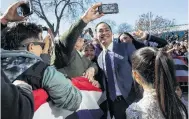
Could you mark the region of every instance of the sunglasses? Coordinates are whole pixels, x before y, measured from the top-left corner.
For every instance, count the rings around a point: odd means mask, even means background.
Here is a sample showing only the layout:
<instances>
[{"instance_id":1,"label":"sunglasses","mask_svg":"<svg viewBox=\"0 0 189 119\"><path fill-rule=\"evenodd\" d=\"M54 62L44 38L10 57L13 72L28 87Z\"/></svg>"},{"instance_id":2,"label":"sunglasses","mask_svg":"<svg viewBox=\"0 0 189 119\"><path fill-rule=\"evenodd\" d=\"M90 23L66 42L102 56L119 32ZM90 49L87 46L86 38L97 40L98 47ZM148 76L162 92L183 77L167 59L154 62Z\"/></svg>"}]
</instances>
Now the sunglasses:
<instances>
[{"instance_id":1,"label":"sunglasses","mask_svg":"<svg viewBox=\"0 0 189 119\"><path fill-rule=\"evenodd\" d=\"M32 43L32 44L36 45L40 45L42 49L44 49L45 43L43 42L30 42L25 44L21 47L28 47L28 45Z\"/></svg>"}]
</instances>

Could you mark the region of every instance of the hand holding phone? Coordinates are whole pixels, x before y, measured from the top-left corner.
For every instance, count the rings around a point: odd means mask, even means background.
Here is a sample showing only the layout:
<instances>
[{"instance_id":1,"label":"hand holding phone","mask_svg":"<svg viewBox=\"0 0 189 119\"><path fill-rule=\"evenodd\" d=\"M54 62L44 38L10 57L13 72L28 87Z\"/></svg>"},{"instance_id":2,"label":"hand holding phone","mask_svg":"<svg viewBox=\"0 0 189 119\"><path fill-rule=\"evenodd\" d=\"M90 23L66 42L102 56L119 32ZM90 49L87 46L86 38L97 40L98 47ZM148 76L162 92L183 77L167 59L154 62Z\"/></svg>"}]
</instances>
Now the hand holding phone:
<instances>
[{"instance_id":1,"label":"hand holding phone","mask_svg":"<svg viewBox=\"0 0 189 119\"><path fill-rule=\"evenodd\" d=\"M98 7L101 6L101 3L97 3L95 4L88 9L83 15L82 17L81 15L81 19L86 23L88 23L103 16L105 15L103 14L99 14L97 11Z\"/></svg>"},{"instance_id":2,"label":"hand holding phone","mask_svg":"<svg viewBox=\"0 0 189 119\"><path fill-rule=\"evenodd\" d=\"M98 7L98 11L101 15L101 13L106 14L115 14L119 13L118 4L117 3L114 3L110 4L102 4L102 5Z\"/></svg>"},{"instance_id":3,"label":"hand holding phone","mask_svg":"<svg viewBox=\"0 0 189 119\"><path fill-rule=\"evenodd\" d=\"M25 17L23 16L19 16L17 12L17 10L20 6L21 5L26 3L24 1L20 1L18 2L17 2L13 4L10 6L9 7L3 15L2 17L1 15L1 24L3 21L3 24L7 24L9 22L21 21L24 20Z\"/></svg>"},{"instance_id":4,"label":"hand holding phone","mask_svg":"<svg viewBox=\"0 0 189 119\"><path fill-rule=\"evenodd\" d=\"M22 3L18 9L18 13L20 16L24 16L25 17L30 15L34 13L33 12L32 10L33 10L31 1L29 0L23 4Z\"/></svg>"}]
</instances>

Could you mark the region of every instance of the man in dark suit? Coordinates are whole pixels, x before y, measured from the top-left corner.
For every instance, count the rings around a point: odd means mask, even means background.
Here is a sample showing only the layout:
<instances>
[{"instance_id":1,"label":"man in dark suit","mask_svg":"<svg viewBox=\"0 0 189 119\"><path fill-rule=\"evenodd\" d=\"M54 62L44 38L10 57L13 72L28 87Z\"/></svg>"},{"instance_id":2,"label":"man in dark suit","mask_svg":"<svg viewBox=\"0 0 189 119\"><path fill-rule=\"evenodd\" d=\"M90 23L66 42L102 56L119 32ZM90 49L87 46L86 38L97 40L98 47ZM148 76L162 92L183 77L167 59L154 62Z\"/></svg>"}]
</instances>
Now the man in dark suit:
<instances>
[{"instance_id":1,"label":"man in dark suit","mask_svg":"<svg viewBox=\"0 0 189 119\"><path fill-rule=\"evenodd\" d=\"M135 51L135 46L130 43L119 43L113 42L113 36L111 28L107 23L103 22L100 23L96 25L96 32L97 38L100 42L103 48L103 50L100 54L98 58L98 63L100 67L104 72L105 79L103 80L104 84L105 91L107 96L108 105L110 112L111 117L113 117L113 115L115 119L126 119L126 115L125 113L126 109L135 99L135 93L133 85L133 81L131 69L131 56L134 51Z\"/></svg>"}]
</instances>

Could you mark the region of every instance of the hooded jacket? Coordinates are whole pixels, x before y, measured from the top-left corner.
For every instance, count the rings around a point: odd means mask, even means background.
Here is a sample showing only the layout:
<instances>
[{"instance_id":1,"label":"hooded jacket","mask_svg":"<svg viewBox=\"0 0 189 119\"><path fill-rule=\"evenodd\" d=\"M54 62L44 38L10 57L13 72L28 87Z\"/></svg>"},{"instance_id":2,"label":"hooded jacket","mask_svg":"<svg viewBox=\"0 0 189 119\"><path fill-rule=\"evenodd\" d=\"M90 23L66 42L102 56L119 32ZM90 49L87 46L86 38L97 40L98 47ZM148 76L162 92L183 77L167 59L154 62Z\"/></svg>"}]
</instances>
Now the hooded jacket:
<instances>
[{"instance_id":1,"label":"hooded jacket","mask_svg":"<svg viewBox=\"0 0 189 119\"><path fill-rule=\"evenodd\" d=\"M50 66L43 62L41 58L31 53L30 52L17 50L13 51L1 50L1 67L4 73L11 82L15 80L23 80L32 86L32 90L41 88L45 89L49 96L51 101L56 107L61 108L67 109L73 111L77 110L79 108L82 98L80 91L75 87L72 84L70 80L66 78L63 74L59 72L52 66Z\"/></svg>"}]
</instances>

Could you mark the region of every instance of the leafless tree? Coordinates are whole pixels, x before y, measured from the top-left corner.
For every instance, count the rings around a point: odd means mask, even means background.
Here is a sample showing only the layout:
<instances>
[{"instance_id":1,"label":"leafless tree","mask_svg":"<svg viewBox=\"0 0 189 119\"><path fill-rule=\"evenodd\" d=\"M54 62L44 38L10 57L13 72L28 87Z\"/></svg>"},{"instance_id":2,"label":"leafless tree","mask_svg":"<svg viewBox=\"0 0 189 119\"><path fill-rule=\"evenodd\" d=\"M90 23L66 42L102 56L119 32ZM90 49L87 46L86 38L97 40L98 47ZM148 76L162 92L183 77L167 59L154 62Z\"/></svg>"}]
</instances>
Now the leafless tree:
<instances>
[{"instance_id":1,"label":"leafless tree","mask_svg":"<svg viewBox=\"0 0 189 119\"><path fill-rule=\"evenodd\" d=\"M172 20L167 19L157 15L158 16L153 15L150 11L150 13L143 14L139 16L139 21L138 19L135 25L135 29L137 30L138 29L145 31L149 32L147 33L157 34L161 33L165 31L169 31L171 27L175 24L174 19Z\"/></svg>"},{"instance_id":2,"label":"leafless tree","mask_svg":"<svg viewBox=\"0 0 189 119\"><path fill-rule=\"evenodd\" d=\"M45 21L48 26L52 31L55 37L59 32L60 25L62 18L67 19L68 23L71 20L75 19L79 17L81 13L83 13L89 5L97 1L94 0L32 0L33 10L36 15L41 19Z\"/></svg>"},{"instance_id":3,"label":"leafless tree","mask_svg":"<svg viewBox=\"0 0 189 119\"><path fill-rule=\"evenodd\" d=\"M130 32L132 30L131 25L130 25L127 23L123 23L119 25L118 28L118 32L119 34L125 32Z\"/></svg>"}]
</instances>

